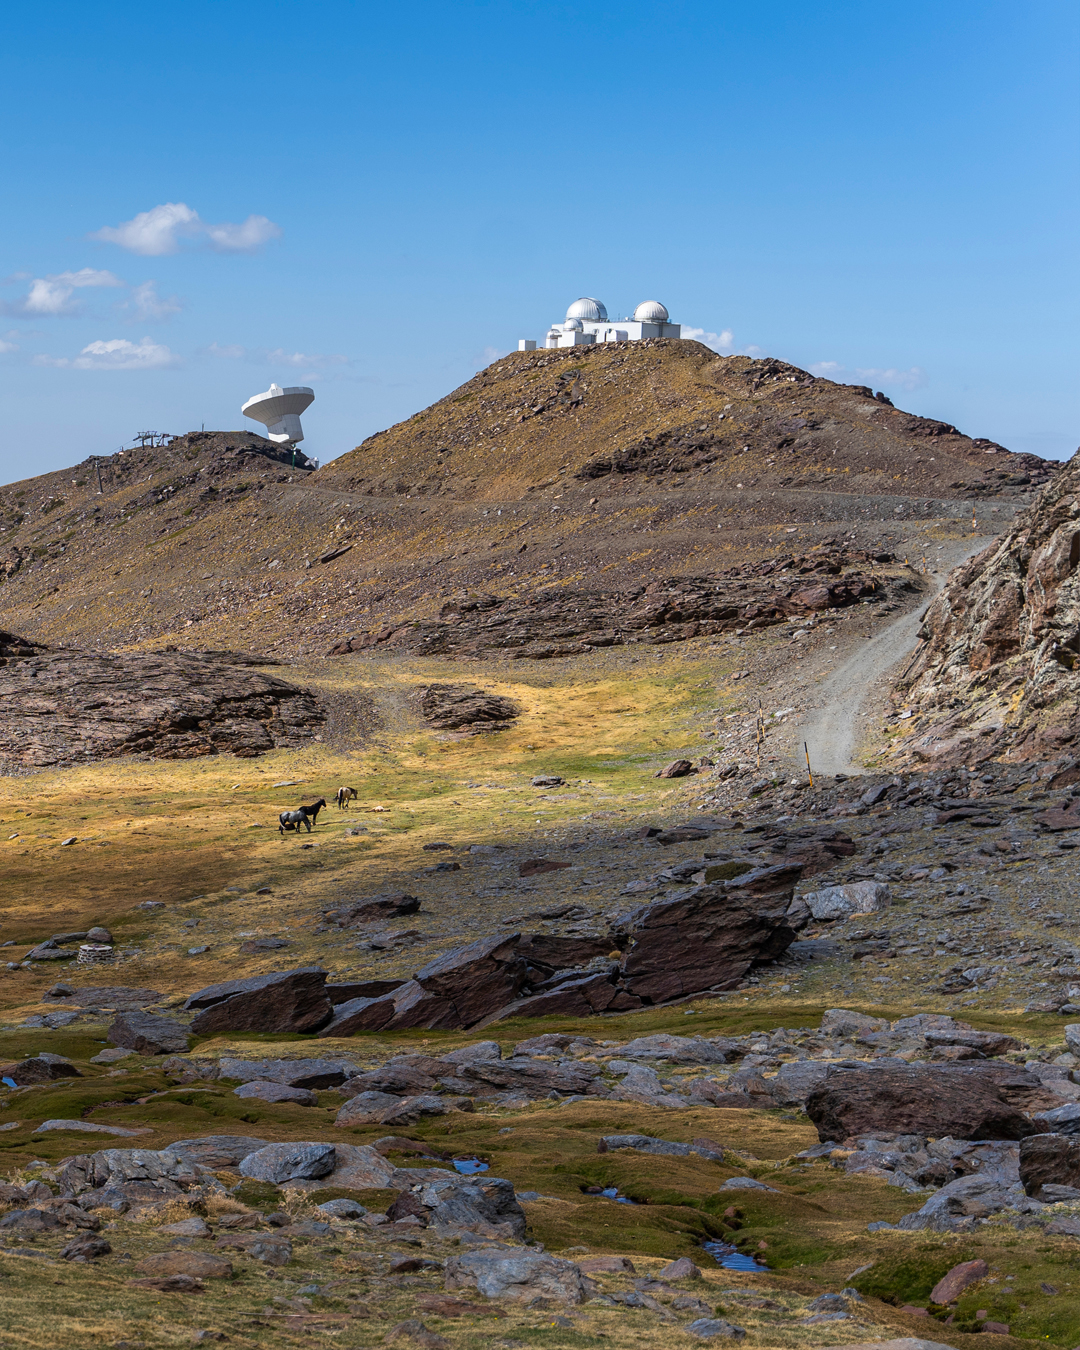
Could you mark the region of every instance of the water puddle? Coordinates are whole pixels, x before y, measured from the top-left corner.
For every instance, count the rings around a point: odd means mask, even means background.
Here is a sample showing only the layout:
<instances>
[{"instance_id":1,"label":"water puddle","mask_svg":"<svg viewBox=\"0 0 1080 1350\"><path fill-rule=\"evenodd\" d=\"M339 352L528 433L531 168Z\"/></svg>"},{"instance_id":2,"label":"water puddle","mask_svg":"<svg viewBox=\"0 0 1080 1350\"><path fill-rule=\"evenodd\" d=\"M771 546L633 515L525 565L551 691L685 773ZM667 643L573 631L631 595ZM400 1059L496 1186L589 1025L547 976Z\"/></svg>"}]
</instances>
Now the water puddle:
<instances>
[{"instance_id":1,"label":"water puddle","mask_svg":"<svg viewBox=\"0 0 1080 1350\"><path fill-rule=\"evenodd\" d=\"M616 1187L601 1188L597 1187L589 1187L584 1189L584 1194L611 1199L618 1203L627 1204L636 1204L643 1203L626 1196L620 1195Z\"/></svg>"},{"instance_id":2,"label":"water puddle","mask_svg":"<svg viewBox=\"0 0 1080 1350\"><path fill-rule=\"evenodd\" d=\"M742 1253L736 1247L718 1240L702 1242L702 1247L725 1269L747 1272L755 1272L768 1269L766 1262L762 1259Z\"/></svg>"},{"instance_id":3,"label":"water puddle","mask_svg":"<svg viewBox=\"0 0 1080 1350\"><path fill-rule=\"evenodd\" d=\"M489 1164L476 1158L466 1158L464 1159L454 1159L452 1165L459 1174L466 1175L472 1175L489 1170Z\"/></svg>"},{"instance_id":4,"label":"water puddle","mask_svg":"<svg viewBox=\"0 0 1080 1350\"><path fill-rule=\"evenodd\" d=\"M13 1078L5 1076L0 1081L5 1085L14 1088L17 1086Z\"/></svg>"}]
</instances>

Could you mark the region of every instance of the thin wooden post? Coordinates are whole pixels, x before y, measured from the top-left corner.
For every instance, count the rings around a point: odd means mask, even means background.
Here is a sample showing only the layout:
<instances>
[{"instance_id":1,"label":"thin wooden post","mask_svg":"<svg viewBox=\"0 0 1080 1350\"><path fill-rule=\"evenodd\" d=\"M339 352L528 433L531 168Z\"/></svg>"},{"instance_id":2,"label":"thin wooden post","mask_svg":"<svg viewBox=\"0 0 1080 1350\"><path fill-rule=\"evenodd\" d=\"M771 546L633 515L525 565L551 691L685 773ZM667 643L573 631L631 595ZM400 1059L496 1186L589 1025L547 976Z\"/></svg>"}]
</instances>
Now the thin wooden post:
<instances>
[{"instance_id":1,"label":"thin wooden post","mask_svg":"<svg viewBox=\"0 0 1080 1350\"><path fill-rule=\"evenodd\" d=\"M807 743L804 740L804 750L808 772L810 786L813 787L814 783L809 759Z\"/></svg>"}]
</instances>

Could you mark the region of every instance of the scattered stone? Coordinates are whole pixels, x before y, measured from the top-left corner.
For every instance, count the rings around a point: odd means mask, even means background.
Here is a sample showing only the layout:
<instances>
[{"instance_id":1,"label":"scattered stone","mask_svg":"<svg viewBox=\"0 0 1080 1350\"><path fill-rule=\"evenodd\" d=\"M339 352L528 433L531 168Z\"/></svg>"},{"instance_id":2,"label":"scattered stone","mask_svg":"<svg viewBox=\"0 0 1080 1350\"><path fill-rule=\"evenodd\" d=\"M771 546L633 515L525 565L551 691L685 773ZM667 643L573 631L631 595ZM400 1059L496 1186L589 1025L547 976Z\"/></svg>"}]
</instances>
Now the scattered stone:
<instances>
[{"instance_id":1,"label":"scattered stone","mask_svg":"<svg viewBox=\"0 0 1080 1350\"><path fill-rule=\"evenodd\" d=\"M671 779L686 776L696 771L691 761L683 759L679 759L671 762L663 768L655 773L653 777Z\"/></svg>"},{"instance_id":2,"label":"scattered stone","mask_svg":"<svg viewBox=\"0 0 1080 1350\"><path fill-rule=\"evenodd\" d=\"M746 1333L745 1329L719 1318L701 1318L687 1324L685 1330L699 1339L725 1338L739 1340L745 1339Z\"/></svg>"},{"instance_id":3,"label":"scattered stone","mask_svg":"<svg viewBox=\"0 0 1080 1350\"><path fill-rule=\"evenodd\" d=\"M150 1278L134 1279L126 1281L128 1287L154 1290L158 1292L177 1293L204 1293L204 1287L200 1280L188 1274L178 1273L159 1278ZM115 1342L113 1350L120 1346L127 1347L133 1350L137 1347L144 1347L144 1342Z\"/></svg>"},{"instance_id":4,"label":"scattered stone","mask_svg":"<svg viewBox=\"0 0 1080 1350\"><path fill-rule=\"evenodd\" d=\"M279 1233L274 1235L251 1234L234 1234L218 1238L217 1245L223 1248L240 1250L246 1255L267 1265L278 1267L286 1265L292 1258L293 1252L292 1243Z\"/></svg>"},{"instance_id":5,"label":"scattered stone","mask_svg":"<svg viewBox=\"0 0 1080 1350\"><path fill-rule=\"evenodd\" d=\"M368 1212L367 1208L357 1202L346 1198L341 1198L325 1202L317 1206L320 1212L339 1219L362 1219Z\"/></svg>"},{"instance_id":6,"label":"scattered stone","mask_svg":"<svg viewBox=\"0 0 1080 1350\"><path fill-rule=\"evenodd\" d=\"M392 918L410 915L420 910L420 901L417 897L401 893L396 893L366 901L359 901L344 909L325 911L323 917L326 922L339 927L350 927L361 926ZM359 990L350 997L361 997L363 992Z\"/></svg>"},{"instance_id":7,"label":"scattered stone","mask_svg":"<svg viewBox=\"0 0 1080 1350\"><path fill-rule=\"evenodd\" d=\"M103 1238L85 1235L80 1235L64 1246L60 1252L61 1259L70 1261L83 1262L90 1261L111 1253L112 1249L111 1244Z\"/></svg>"},{"instance_id":8,"label":"scattered stone","mask_svg":"<svg viewBox=\"0 0 1080 1350\"><path fill-rule=\"evenodd\" d=\"M930 1294L930 1301L939 1305L943 1305L955 1302L963 1292L989 1274L989 1267L986 1261L981 1259L974 1259L954 1266L936 1284Z\"/></svg>"},{"instance_id":9,"label":"scattered stone","mask_svg":"<svg viewBox=\"0 0 1080 1350\"><path fill-rule=\"evenodd\" d=\"M572 864L565 862L543 858L535 858L523 861L519 866L518 871L519 876L525 878L570 868Z\"/></svg>"},{"instance_id":10,"label":"scattered stone","mask_svg":"<svg viewBox=\"0 0 1080 1350\"><path fill-rule=\"evenodd\" d=\"M776 1192L776 1188L771 1187L752 1178L743 1176L729 1178L723 1182L719 1190L756 1190Z\"/></svg>"},{"instance_id":11,"label":"scattered stone","mask_svg":"<svg viewBox=\"0 0 1080 1350\"><path fill-rule=\"evenodd\" d=\"M338 1087L358 1073L358 1066L351 1061L327 1059L271 1060L245 1060L223 1055L218 1062L221 1078L245 1083L257 1081L282 1084L290 1087L317 1090Z\"/></svg>"},{"instance_id":12,"label":"scattered stone","mask_svg":"<svg viewBox=\"0 0 1080 1350\"><path fill-rule=\"evenodd\" d=\"M623 1273L635 1274L636 1270L632 1262L629 1258L617 1256L593 1256L580 1259L576 1262L580 1270L587 1274L606 1273L619 1274Z\"/></svg>"},{"instance_id":13,"label":"scattered stone","mask_svg":"<svg viewBox=\"0 0 1080 1350\"><path fill-rule=\"evenodd\" d=\"M314 1106L318 1104L317 1094L307 1089L290 1087L285 1084L255 1080L241 1085L234 1089L234 1095L243 1098L251 1098L270 1103L292 1103L305 1106Z\"/></svg>"},{"instance_id":14,"label":"scattered stone","mask_svg":"<svg viewBox=\"0 0 1080 1350\"><path fill-rule=\"evenodd\" d=\"M42 1054L22 1061L12 1066L5 1066L4 1076L12 1078L16 1085L23 1086L44 1083L66 1078L82 1076L75 1066L62 1057L49 1054Z\"/></svg>"},{"instance_id":15,"label":"scattered stone","mask_svg":"<svg viewBox=\"0 0 1080 1350\"><path fill-rule=\"evenodd\" d=\"M144 1055L154 1055L187 1052L189 1045L188 1029L172 1019L162 1017L143 1011L128 1011L120 1015L113 1023L106 1034L114 1046L131 1050Z\"/></svg>"},{"instance_id":16,"label":"scattered stone","mask_svg":"<svg viewBox=\"0 0 1080 1350\"><path fill-rule=\"evenodd\" d=\"M602 1137L600 1142L605 1147L601 1151L609 1151L627 1148L656 1155L677 1156L697 1155L711 1161L723 1162L722 1150L718 1152L696 1143L690 1144L673 1142L642 1135L614 1135Z\"/></svg>"},{"instance_id":17,"label":"scattered stone","mask_svg":"<svg viewBox=\"0 0 1080 1350\"><path fill-rule=\"evenodd\" d=\"M499 1298L526 1304L539 1296L567 1305L581 1304L591 1293L590 1284L574 1262L529 1249L510 1249L499 1247L482 1247L448 1259L445 1272L445 1287L449 1290L465 1288L474 1289L488 1298Z\"/></svg>"},{"instance_id":18,"label":"scattered stone","mask_svg":"<svg viewBox=\"0 0 1080 1350\"><path fill-rule=\"evenodd\" d=\"M116 1047L112 1047L104 1050L92 1057L89 1062L97 1064L112 1064L136 1054L136 1050Z\"/></svg>"},{"instance_id":19,"label":"scattered stone","mask_svg":"<svg viewBox=\"0 0 1080 1350\"><path fill-rule=\"evenodd\" d=\"M160 1227L158 1231L167 1235L203 1238L211 1236L211 1230L201 1217L193 1216L193 1217Z\"/></svg>"},{"instance_id":20,"label":"scattered stone","mask_svg":"<svg viewBox=\"0 0 1080 1350\"><path fill-rule=\"evenodd\" d=\"M37 1126L33 1133L37 1134L55 1131L70 1131L74 1132L102 1134L118 1137L135 1137L139 1135L154 1132L150 1127L124 1127L117 1125L106 1125L79 1119L50 1119Z\"/></svg>"},{"instance_id":21,"label":"scattered stone","mask_svg":"<svg viewBox=\"0 0 1080 1350\"><path fill-rule=\"evenodd\" d=\"M386 1336L387 1341L400 1340L407 1340L421 1346L426 1350L450 1350L450 1341L430 1330L418 1319L407 1319L393 1326Z\"/></svg>"},{"instance_id":22,"label":"scattered stone","mask_svg":"<svg viewBox=\"0 0 1080 1350\"><path fill-rule=\"evenodd\" d=\"M701 1279L701 1270L687 1257L675 1259L656 1274L655 1279L670 1281L682 1279Z\"/></svg>"},{"instance_id":23,"label":"scattered stone","mask_svg":"<svg viewBox=\"0 0 1080 1350\"><path fill-rule=\"evenodd\" d=\"M216 1278L232 1278L233 1268L229 1261L211 1254L180 1250L173 1250L146 1256L134 1268L145 1276L157 1278L184 1275L197 1279Z\"/></svg>"}]
</instances>

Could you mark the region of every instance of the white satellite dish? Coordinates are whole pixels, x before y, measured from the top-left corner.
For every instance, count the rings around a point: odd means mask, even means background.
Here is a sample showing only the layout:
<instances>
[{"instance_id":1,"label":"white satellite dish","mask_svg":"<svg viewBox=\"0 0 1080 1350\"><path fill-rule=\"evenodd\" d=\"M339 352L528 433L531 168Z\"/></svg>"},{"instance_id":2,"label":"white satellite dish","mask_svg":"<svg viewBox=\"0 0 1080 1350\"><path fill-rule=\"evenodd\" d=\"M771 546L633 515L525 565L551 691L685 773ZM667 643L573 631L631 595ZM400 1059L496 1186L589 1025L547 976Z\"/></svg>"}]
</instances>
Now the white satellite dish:
<instances>
[{"instance_id":1,"label":"white satellite dish","mask_svg":"<svg viewBox=\"0 0 1080 1350\"><path fill-rule=\"evenodd\" d=\"M314 400L315 394L311 388L300 386L283 388L272 383L268 391L255 395L242 405L242 414L266 425L268 438L275 443L294 445L304 439L299 414L306 410Z\"/></svg>"}]
</instances>

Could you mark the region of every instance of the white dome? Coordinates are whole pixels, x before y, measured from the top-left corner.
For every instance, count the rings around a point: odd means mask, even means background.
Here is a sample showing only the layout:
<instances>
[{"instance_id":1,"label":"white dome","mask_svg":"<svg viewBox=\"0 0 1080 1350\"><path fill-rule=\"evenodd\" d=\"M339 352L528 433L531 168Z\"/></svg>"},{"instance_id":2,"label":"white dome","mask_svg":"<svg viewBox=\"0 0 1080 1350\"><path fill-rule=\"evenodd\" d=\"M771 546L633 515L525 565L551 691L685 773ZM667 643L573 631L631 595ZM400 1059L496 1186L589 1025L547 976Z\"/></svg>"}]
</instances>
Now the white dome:
<instances>
[{"instance_id":1,"label":"white dome","mask_svg":"<svg viewBox=\"0 0 1080 1350\"><path fill-rule=\"evenodd\" d=\"M669 313L664 305L655 301L647 301L638 305L634 312L634 319L639 322L666 323L669 319Z\"/></svg>"},{"instance_id":2,"label":"white dome","mask_svg":"<svg viewBox=\"0 0 1080 1350\"><path fill-rule=\"evenodd\" d=\"M562 330L566 332L583 330L583 325L581 319L577 317L571 317L566 320L562 326Z\"/></svg>"},{"instance_id":3,"label":"white dome","mask_svg":"<svg viewBox=\"0 0 1080 1350\"><path fill-rule=\"evenodd\" d=\"M582 320L594 322L607 322L608 316L605 306L595 298L583 297L575 301L566 312L566 320Z\"/></svg>"}]
</instances>

